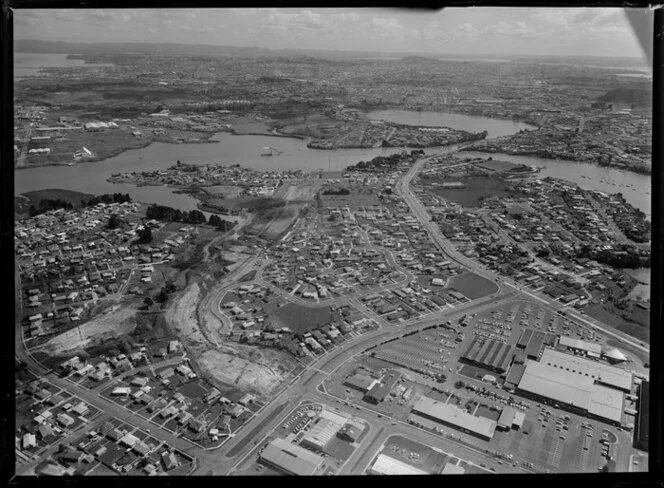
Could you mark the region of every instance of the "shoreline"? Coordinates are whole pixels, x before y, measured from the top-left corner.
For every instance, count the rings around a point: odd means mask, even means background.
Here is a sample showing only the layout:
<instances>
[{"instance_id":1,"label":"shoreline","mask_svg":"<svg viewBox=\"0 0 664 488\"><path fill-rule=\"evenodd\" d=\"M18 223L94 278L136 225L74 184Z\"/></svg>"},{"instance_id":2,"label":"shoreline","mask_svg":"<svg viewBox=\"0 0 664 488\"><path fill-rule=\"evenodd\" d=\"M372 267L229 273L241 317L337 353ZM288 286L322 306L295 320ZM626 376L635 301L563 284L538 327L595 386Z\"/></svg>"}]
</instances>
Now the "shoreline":
<instances>
[{"instance_id":1,"label":"shoreline","mask_svg":"<svg viewBox=\"0 0 664 488\"><path fill-rule=\"evenodd\" d=\"M238 134L232 130L231 131L211 132L204 138L196 141L184 141L180 142L156 140L148 141L144 144L136 147L116 149L103 159L93 160L82 160L73 165L100 163L117 156L127 151L144 149L154 143L175 144L194 144L219 143L219 140L209 140L217 134L230 134L236 136L256 136L286 138L301 140L307 140L307 136L256 132ZM484 150L480 147L474 148L462 148L460 152L479 152L487 154L504 154L510 156L536 157L545 160L562 160L574 163L589 164L598 167L605 167L641 175L651 176L652 172L642 171L637 169L614 165L602 165L594 161L584 161L562 157L554 157L547 154L541 154L537 152L528 152L513 154L502 151L490 151ZM15 166L14 170L21 170L52 166L69 166L69 163L50 163L43 164ZM335 151L339 149L370 149L374 147L310 147L307 143L306 148L313 150ZM427 149L450 146L430 145L432 146L387 146L387 148L418 149ZM472 140L466 142L477 140L488 140L484 138ZM392 110L405 110L400 108ZM457 113L461 115L467 114Z\"/></svg>"},{"instance_id":2,"label":"shoreline","mask_svg":"<svg viewBox=\"0 0 664 488\"><path fill-rule=\"evenodd\" d=\"M110 152L109 155L102 159L89 159L76 162L62 163L56 163L52 162L41 164L37 164L18 166L14 166L14 170L22 170L46 167L75 166L81 164L88 164L101 163L128 151L144 149L155 143L160 143L177 145L186 144L199 144L218 143L221 141L209 139L220 132L209 133L209 135L204 139L193 141L184 141L178 142L157 140L145 141L145 144L136 147L124 148L119 148Z\"/></svg>"}]
</instances>

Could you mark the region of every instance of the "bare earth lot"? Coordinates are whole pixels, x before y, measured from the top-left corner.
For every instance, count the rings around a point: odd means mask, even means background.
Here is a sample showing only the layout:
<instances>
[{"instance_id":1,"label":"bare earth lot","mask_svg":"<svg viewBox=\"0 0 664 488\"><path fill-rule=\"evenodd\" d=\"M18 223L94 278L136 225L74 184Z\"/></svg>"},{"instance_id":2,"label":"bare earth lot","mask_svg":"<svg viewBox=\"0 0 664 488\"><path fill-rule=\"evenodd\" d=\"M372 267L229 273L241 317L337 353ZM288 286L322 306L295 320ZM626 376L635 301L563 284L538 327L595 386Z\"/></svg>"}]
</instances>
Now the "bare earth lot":
<instances>
[{"instance_id":1,"label":"bare earth lot","mask_svg":"<svg viewBox=\"0 0 664 488\"><path fill-rule=\"evenodd\" d=\"M37 351L45 352L51 355L60 355L65 352L83 348L90 346L95 341L113 337L118 337L129 333L135 328L135 321L131 319L135 313L134 308L117 306L109 309L107 313L100 315L89 321L79 326L69 330L51 339L36 350Z\"/></svg>"}]
</instances>

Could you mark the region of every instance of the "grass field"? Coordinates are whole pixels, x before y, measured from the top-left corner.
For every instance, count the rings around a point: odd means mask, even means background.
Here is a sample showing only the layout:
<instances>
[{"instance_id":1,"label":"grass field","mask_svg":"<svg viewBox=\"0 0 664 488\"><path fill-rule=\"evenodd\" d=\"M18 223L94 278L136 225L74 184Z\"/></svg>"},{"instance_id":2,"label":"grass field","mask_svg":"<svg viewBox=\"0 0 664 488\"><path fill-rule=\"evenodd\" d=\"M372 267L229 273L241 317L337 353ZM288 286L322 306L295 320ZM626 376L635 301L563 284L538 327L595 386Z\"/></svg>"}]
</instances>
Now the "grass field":
<instances>
[{"instance_id":1,"label":"grass field","mask_svg":"<svg viewBox=\"0 0 664 488\"><path fill-rule=\"evenodd\" d=\"M488 160L477 164L477 166L493 170L500 171L509 171L514 169L520 166L519 164L513 163L507 161L493 160Z\"/></svg>"},{"instance_id":2,"label":"grass field","mask_svg":"<svg viewBox=\"0 0 664 488\"><path fill-rule=\"evenodd\" d=\"M588 307L584 310L587 315L617 329L635 338L649 343L649 328L643 325L633 322L629 322L617 315L612 313L601 304L598 304Z\"/></svg>"},{"instance_id":3,"label":"grass field","mask_svg":"<svg viewBox=\"0 0 664 488\"><path fill-rule=\"evenodd\" d=\"M487 178L474 177L470 178L465 178L461 180L467 187L463 189L453 189L431 188L432 192L449 201L456 203L465 207L478 207L480 204L480 199L493 196L503 197L511 194L507 189L507 183L501 179L495 178Z\"/></svg>"},{"instance_id":4,"label":"grass field","mask_svg":"<svg viewBox=\"0 0 664 488\"><path fill-rule=\"evenodd\" d=\"M457 276L452 279L451 288L461 293L472 300L486 296L496 292L498 289L497 285L489 280L473 273L467 273Z\"/></svg>"},{"instance_id":5,"label":"grass field","mask_svg":"<svg viewBox=\"0 0 664 488\"><path fill-rule=\"evenodd\" d=\"M319 307L305 307L292 303L290 303L274 311L276 315L284 324L284 326L289 327L294 333L303 333L317 328L330 322L331 318L331 310L329 306Z\"/></svg>"}]
</instances>

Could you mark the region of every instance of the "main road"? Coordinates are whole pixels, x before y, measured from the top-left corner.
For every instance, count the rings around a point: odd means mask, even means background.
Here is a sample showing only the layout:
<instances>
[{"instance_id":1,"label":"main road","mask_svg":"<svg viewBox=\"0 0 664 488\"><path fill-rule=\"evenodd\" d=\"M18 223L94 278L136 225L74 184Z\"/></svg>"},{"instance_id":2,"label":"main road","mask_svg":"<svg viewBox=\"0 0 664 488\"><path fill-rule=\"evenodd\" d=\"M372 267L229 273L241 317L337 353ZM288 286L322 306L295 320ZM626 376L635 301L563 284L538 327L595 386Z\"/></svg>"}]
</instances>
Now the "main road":
<instances>
[{"instance_id":1,"label":"main road","mask_svg":"<svg viewBox=\"0 0 664 488\"><path fill-rule=\"evenodd\" d=\"M484 277L500 285L505 284L524 294L541 302L557 312L564 312L576 320L616 338L625 343L629 344L635 348L649 354L649 347L632 339L630 336L608 326L593 319L581 317L559 302L552 300L545 295L532 291L522 290L520 284L484 268L477 262L456 251L453 244L441 233L436 223L431 221L431 217L426 209L413 193L410 187L410 183L419 172L429 158L422 158L414 163L397 185L397 191L404 199L420 223L428 232L433 240L441 250L453 260L469 269L474 273ZM458 148L451 148L445 153L450 154L459 150Z\"/></svg>"}]
</instances>

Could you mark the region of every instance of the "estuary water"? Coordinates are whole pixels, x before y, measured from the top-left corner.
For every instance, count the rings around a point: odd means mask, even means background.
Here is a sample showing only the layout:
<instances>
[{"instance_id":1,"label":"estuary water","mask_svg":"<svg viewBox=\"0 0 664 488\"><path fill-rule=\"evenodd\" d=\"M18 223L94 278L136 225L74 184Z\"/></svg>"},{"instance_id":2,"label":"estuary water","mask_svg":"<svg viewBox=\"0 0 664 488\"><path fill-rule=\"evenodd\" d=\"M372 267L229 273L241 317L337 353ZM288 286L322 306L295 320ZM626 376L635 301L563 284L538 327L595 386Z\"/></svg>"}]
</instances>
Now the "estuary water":
<instances>
[{"instance_id":1,"label":"estuary water","mask_svg":"<svg viewBox=\"0 0 664 488\"><path fill-rule=\"evenodd\" d=\"M373 120L381 120L408 125L435 126L442 126L472 132L480 132L484 130L488 132L487 138L493 138L511 135L523 130L537 128L526 123L509 120L496 119L478 116L471 116L453 113L399 110L380 110L370 112L366 115Z\"/></svg>"},{"instance_id":2,"label":"estuary water","mask_svg":"<svg viewBox=\"0 0 664 488\"><path fill-rule=\"evenodd\" d=\"M48 166L15 171L15 194L47 188L61 188L95 194L117 192L129 193L136 201L152 202L188 210L196 208L197 200L190 196L172 193L172 189L165 187L139 187L129 184L111 184L105 180L115 173L162 169L167 168L179 160L185 163L203 164L208 163L235 164L259 170L340 170L349 165L378 156L401 152L402 148L344 149L331 151L306 148L306 142L299 139L258 135L233 135L226 132L214 135L215 143L176 144L154 143L144 148L126 151L115 157L93 163L83 163L72 166ZM463 152L458 155L490 157L541 167L540 177L550 176L574 182L585 188L611 193L622 192L628 202L651 215L651 180L649 176L589 164L524 156ZM415 124L442 125L471 131L492 130L492 136L512 134L530 126L518 122L450 114L398 111L388 111L396 118L397 112L401 112L399 121L410 120ZM282 153L267 157L260 154L267 145ZM424 151L432 155L442 148L429 148Z\"/></svg>"}]
</instances>

